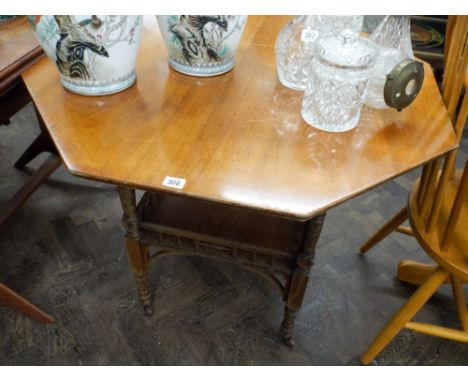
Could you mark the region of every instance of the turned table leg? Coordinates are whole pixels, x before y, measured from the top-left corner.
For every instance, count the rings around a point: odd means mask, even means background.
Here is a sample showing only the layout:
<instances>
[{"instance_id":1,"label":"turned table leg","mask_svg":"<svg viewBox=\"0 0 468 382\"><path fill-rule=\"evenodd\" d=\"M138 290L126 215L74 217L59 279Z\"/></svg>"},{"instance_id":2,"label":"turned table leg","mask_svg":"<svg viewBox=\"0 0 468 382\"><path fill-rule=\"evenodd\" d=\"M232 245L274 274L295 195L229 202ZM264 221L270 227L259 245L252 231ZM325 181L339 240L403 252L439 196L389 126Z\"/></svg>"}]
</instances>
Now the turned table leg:
<instances>
[{"instance_id":1,"label":"turned table leg","mask_svg":"<svg viewBox=\"0 0 468 382\"><path fill-rule=\"evenodd\" d=\"M122 186L118 186L119 194L124 214L123 219L123 226L125 230L125 241L130 264L138 287L140 301L146 315L152 315L152 310L151 306L152 298L150 290L148 286L148 277L147 273L149 257L148 256L148 248L140 243L140 234L138 226L138 218L136 206L135 189Z\"/></svg>"},{"instance_id":2,"label":"turned table leg","mask_svg":"<svg viewBox=\"0 0 468 382\"><path fill-rule=\"evenodd\" d=\"M309 272L314 260L315 250L322 228L325 216L325 213L313 218L306 223L305 229L300 251L297 255L295 269L291 277L288 289L285 296L286 303L284 317L283 321L281 325L280 334L287 345L293 347L292 334L295 317L301 306L302 302L309 278Z\"/></svg>"}]
</instances>

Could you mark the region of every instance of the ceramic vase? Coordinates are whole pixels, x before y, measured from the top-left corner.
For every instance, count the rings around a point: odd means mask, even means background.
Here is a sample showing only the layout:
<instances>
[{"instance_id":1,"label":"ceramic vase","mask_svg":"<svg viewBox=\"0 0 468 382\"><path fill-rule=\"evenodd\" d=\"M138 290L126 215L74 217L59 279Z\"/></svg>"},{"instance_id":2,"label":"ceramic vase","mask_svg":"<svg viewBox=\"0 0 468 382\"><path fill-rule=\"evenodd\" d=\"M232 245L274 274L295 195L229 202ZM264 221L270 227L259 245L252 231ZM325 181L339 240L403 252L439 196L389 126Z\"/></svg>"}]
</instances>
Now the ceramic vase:
<instances>
[{"instance_id":1,"label":"ceramic vase","mask_svg":"<svg viewBox=\"0 0 468 382\"><path fill-rule=\"evenodd\" d=\"M45 16L30 16L29 20L47 56L56 64L61 76L61 82L66 89L78 94L95 96L111 94L122 91L132 85L136 80L135 63L140 43L142 26L142 16L112 16L108 15L100 16L69 16L47 15Z\"/></svg>"},{"instance_id":2,"label":"ceramic vase","mask_svg":"<svg viewBox=\"0 0 468 382\"><path fill-rule=\"evenodd\" d=\"M157 16L159 27L169 54L169 64L174 69L185 74L196 76L212 76L227 72L233 68L235 63L235 53L240 41L248 16L220 15L170 15L168 16Z\"/></svg>"},{"instance_id":3,"label":"ceramic vase","mask_svg":"<svg viewBox=\"0 0 468 382\"><path fill-rule=\"evenodd\" d=\"M16 18L18 16L14 15L0 15L0 23L8 21Z\"/></svg>"}]
</instances>

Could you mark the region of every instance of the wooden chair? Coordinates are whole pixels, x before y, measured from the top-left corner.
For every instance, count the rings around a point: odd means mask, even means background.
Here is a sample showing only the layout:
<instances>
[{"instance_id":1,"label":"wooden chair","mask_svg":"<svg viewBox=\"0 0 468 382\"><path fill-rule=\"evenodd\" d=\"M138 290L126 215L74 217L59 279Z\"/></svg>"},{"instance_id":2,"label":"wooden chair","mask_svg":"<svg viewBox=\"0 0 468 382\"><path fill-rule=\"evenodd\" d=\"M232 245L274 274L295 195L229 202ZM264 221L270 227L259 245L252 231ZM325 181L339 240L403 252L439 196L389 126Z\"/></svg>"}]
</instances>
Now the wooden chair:
<instances>
[{"instance_id":1,"label":"wooden chair","mask_svg":"<svg viewBox=\"0 0 468 382\"><path fill-rule=\"evenodd\" d=\"M465 52L464 62L466 67L466 53L463 49L466 42L467 16L449 16L446 34L445 50L444 55L445 68L443 77L442 90L443 98L450 116L451 120L454 125L454 119L455 113L459 99L459 95L462 88L464 75L461 69L462 65L455 65L463 60L462 54ZM360 251L363 254L367 252L382 240L394 231L408 235L413 236L410 227L401 226L408 218L407 206L405 206L389 220L361 246ZM431 164L424 166L423 173L428 174ZM424 178L426 182L428 178Z\"/></svg>"},{"instance_id":2,"label":"wooden chair","mask_svg":"<svg viewBox=\"0 0 468 382\"><path fill-rule=\"evenodd\" d=\"M410 193L407 207L396 216L388 227L392 226L397 222L403 222L405 215L409 217L411 232L425 251L438 265L432 266L406 261L400 263L398 272L400 280L421 285L381 332L361 358L362 364L368 364L378 355L403 328L444 338L468 343L468 312L462 284L468 282L468 160L463 170L455 170L456 150L425 165L421 176L414 184ZM461 139L468 112L468 47L467 42L468 16L458 16L454 25L447 59L442 94L457 137ZM462 330L424 323L411 320L443 283L451 284ZM465 92L457 115L457 108L464 88Z\"/></svg>"}]
</instances>

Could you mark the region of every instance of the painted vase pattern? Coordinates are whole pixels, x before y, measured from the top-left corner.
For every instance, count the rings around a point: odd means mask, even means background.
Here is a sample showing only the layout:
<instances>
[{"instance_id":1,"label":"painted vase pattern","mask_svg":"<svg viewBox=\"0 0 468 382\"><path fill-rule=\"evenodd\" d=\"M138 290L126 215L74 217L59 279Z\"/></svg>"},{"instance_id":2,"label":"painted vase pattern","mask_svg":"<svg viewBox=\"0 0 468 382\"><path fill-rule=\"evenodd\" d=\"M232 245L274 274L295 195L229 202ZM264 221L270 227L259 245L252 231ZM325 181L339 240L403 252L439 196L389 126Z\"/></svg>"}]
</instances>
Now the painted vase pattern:
<instances>
[{"instance_id":1,"label":"painted vase pattern","mask_svg":"<svg viewBox=\"0 0 468 382\"><path fill-rule=\"evenodd\" d=\"M0 23L14 19L18 16L15 15L0 15Z\"/></svg>"},{"instance_id":2,"label":"painted vase pattern","mask_svg":"<svg viewBox=\"0 0 468 382\"><path fill-rule=\"evenodd\" d=\"M61 81L64 87L72 92L84 95L103 95L115 93L126 89L136 81L135 64L141 38L142 20L141 16L77 16L56 15L52 16L29 16L29 20L44 50L48 56L56 65L61 75Z\"/></svg>"},{"instance_id":3,"label":"painted vase pattern","mask_svg":"<svg viewBox=\"0 0 468 382\"><path fill-rule=\"evenodd\" d=\"M227 72L233 68L235 61L235 53L240 41L248 16L220 15L171 15L169 16L157 16L158 23L167 48L169 52L169 64L176 70L186 74L198 76L211 76Z\"/></svg>"}]
</instances>

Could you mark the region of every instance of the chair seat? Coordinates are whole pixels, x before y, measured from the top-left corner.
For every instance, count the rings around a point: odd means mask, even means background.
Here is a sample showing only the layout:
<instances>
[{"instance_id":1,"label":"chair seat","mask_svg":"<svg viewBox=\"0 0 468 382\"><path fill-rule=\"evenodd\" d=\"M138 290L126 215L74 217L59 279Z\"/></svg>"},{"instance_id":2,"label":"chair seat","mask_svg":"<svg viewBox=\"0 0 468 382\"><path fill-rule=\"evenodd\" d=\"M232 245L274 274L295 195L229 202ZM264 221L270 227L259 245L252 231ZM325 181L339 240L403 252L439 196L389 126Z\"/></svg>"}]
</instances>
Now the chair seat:
<instances>
[{"instance_id":1,"label":"chair seat","mask_svg":"<svg viewBox=\"0 0 468 382\"><path fill-rule=\"evenodd\" d=\"M418 211L417 200L420 178L415 183L410 193L408 207L409 219L416 238L421 245L434 260L447 270L465 281L468 281L468 198L464 197L462 210L451 241L450 245L446 251L440 251L442 238L456 194L462 173L462 170L457 170L453 178L448 185L443 198L441 210L433 232L428 233L424 225L427 219ZM433 195L428 196L433 200Z\"/></svg>"}]
</instances>

